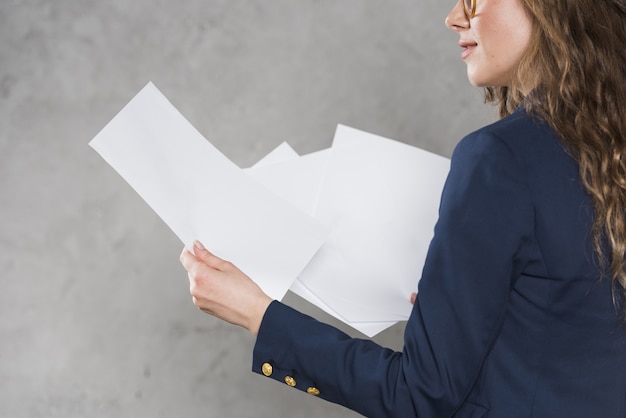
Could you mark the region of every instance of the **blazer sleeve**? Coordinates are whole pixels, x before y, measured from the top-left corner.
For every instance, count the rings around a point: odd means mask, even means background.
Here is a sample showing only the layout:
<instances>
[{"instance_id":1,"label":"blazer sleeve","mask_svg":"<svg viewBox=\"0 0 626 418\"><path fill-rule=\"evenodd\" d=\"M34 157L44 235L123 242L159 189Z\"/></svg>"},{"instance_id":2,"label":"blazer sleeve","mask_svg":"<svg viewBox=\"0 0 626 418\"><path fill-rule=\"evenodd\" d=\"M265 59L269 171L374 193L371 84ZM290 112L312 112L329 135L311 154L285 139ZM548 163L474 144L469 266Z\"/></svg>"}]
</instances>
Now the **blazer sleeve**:
<instances>
[{"instance_id":1,"label":"blazer sleeve","mask_svg":"<svg viewBox=\"0 0 626 418\"><path fill-rule=\"evenodd\" d=\"M442 196L438 220L419 284L418 297L406 326L403 352L397 352L384 348L371 341L351 338L333 327L323 324L276 301L271 304L264 317L253 352L253 370L292 386L372 417L451 417L462 405L478 375L482 365L500 331L512 287L528 260L533 240L533 209L523 165L505 141L487 131L479 131L463 139L455 150Z\"/></svg>"}]
</instances>

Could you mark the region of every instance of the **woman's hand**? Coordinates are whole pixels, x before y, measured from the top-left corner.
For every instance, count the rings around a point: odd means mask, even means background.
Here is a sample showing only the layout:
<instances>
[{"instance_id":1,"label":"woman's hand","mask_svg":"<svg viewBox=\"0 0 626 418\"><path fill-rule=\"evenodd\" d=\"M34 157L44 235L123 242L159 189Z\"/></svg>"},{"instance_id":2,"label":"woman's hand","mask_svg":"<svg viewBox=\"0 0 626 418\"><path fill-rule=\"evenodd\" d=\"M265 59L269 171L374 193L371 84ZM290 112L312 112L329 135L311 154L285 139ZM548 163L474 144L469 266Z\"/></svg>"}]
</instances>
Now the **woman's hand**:
<instances>
[{"instance_id":1,"label":"woman's hand","mask_svg":"<svg viewBox=\"0 0 626 418\"><path fill-rule=\"evenodd\" d=\"M261 290L258 285L234 265L210 253L200 242L196 241L194 245L194 254L185 247L180 257L181 263L188 272L190 283L190 291L194 304L204 312L226 321L243 327L249 330L252 334L257 335L264 314L272 299Z\"/></svg>"}]
</instances>

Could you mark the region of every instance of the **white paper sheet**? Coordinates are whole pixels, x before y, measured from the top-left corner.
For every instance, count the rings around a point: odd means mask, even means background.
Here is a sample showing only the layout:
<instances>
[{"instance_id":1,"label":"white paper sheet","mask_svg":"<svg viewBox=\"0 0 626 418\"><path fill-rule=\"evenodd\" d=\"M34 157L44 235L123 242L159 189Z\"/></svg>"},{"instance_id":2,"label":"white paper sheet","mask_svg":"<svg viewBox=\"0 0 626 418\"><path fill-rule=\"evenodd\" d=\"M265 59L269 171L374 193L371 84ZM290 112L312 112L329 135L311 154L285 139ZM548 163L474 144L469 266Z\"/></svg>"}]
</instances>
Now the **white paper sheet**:
<instances>
[{"instance_id":1,"label":"white paper sheet","mask_svg":"<svg viewBox=\"0 0 626 418\"><path fill-rule=\"evenodd\" d=\"M288 144L283 143L246 171L250 176L295 206L312 215L314 212L330 153L330 149L323 150L300 157ZM296 278L289 290L331 315L367 336L371 337L392 326L404 318L400 317L397 321L377 322L351 322L334 310L326 303L303 285L300 280ZM387 313L379 313L381 317Z\"/></svg>"},{"instance_id":2,"label":"white paper sheet","mask_svg":"<svg viewBox=\"0 0 626 418\"><path fill-rule=\"evenodd\" d=\"M340 125L337 129L332 148L300 157L285 142L256 165L245 172L233 164L198 133L152 84L148 84L90 143L128 182L164 220L188 247L196 237L218 255L232 261L259 283L272 298L281 299L290 285L294 292L366 335L372 336L401 320L407 319L411 309L408 299L411 292L415 291L436 217L440 194L449 166L448 160L407 145ZM327 230L331 231L329 238L313 258L327 235ZM305 214L314 214L318 223Z\"/></svg>"},{"instance_id":3,"label":"white paper sheet","mask_svg":"<svg viewBox=\"0 0 626 418\"><path fill-rule=\"evenodd\" d=\"M312 292L298 279L296 279L289 290L293 292L324 311L329 314L369 337L372 337L399 322L400 321L392 321L378 322L374 321L368 322L353 322L349 321L334 310L327 304L323 300L319 298Z\"/></svg>"},{"instance_id":4,"label":"white paper sheet","mask_svg":"<svg viewBox=\"0 0 626 418\"><path fill-rule=\"evenodd\" d=\"M300 276L305 278L296 280L290 290L342 321L370 337L400 321L407 319L412 307L409 302L410 292L415 291L436 217L440 194L449 166L449 160L410 146L340 125L337 130L332 148L315 153L325 158L301 163L308 156L297 157L292 153L275 151L259 162L262 169L247 171L254 177L260 175L262 183L286 199L306 210L310 208L332 231L331 236ZM382 244L388 248L374 256L362 249ZM371 286L375 288L376 297L369 300L363 296ZM314 205L300 205L296 202L310 201L311 196L319 196ZM368 237L373 231L382 237L372 242ZM388 277L398 273L402 271L404 280ZM376 276L388 265L395 266L388 272ZM327 188L339 194L329 196ZM274 158L273 153L282 154L283 158ZM318 213L311 209L320 204ZM386 245L387 240L396 244ZM357 313L349 318L344 315ZM374 205L368 201L374 197ZM327 161L332 157L332 165Z\"/></svg>"},{"instance_id":5,"label":"white paper sheet","mask_svg":"<svg viewBox=\"0 0 626 418\"><path fill-rule=\"evenodd\" d=\"M327 233L320 224L255 182L214 147L178 112L153 84L149 83L89 144L128 182L190 249L194 239L199 239L215 254L234 263L257 282L264 291L273 298L281 299L294 280L323 242Z\"/></svg>"},{"instance_id":6,"label":"white paper sheet","mask_svg":"<svg viewBox=\"0 0 626 418\"><path fill-rule=\"evenodd\" d=\"M331 154L314 217L331 230L328 239L299 277L303 284L334 311L351 322L381 322L407 319L412 307L408 300L410 293L415 291L436 220L441 191L449 169L449 160L414 147L344 126L339 126L331 150Z\"/></svg>"},{"instance_id":7,"label":"white paper sheet","mask_svg":"<svg viewBox=\"0 0 626 418\"><path fill-rule=\"evenodd\" d=\"M253 170L259 167L266 166L286 161L295 159L299 157L298 153L286 142L283 142L274 149L251 167L243 170L246 171Z\"/></svg>"},{"instance_id":8,"label":"white paper sheet","mask_svg":"<svg viewBox=\"0 0 626 418\"><path fill-rule=\"evenodd\" d=\"M266 156L254 166L245 170L250 176L297 208L312 216L314 212L322 182L324 178L323 174L328 163L329 150L324 150L300 156L287 157L288 151L281 147L268 154L270 163Z\"/></svg>"}]
</instances>

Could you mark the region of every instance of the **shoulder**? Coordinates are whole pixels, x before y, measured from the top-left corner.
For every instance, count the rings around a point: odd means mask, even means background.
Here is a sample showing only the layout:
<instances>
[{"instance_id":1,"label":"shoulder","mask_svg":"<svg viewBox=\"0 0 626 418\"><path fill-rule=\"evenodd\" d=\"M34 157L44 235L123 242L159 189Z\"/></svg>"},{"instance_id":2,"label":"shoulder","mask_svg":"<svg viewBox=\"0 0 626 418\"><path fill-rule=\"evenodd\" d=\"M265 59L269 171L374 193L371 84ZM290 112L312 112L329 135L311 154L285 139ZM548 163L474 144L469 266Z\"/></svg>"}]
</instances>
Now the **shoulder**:
<instances>
[{"instance_id":1,"label":"shoulder","mask_svg":"<svg viewBox=\"0 0 626 418\"><path fill-rule=\"evenodd\" d=\"M547 170L561 170L577 172L576 163L566 151L561 140L555 132L549 125L538 118L530 115L522 108L518 108L514 113L493 123L471 133L462 139L456 147L452 156L452 164L463 167L477 165L494 165L498 167L509 165L521 168L528 174L532 172L543 172Z\"/></svg>"},{"instance_id":2,"label":"shoulder","mask_svg":"<svg viewBox=\"0 0 626 418\"><path fill-rule=\"evenodd\" d=\"M508 158L521 162L534 159L539 155L554 154L564 154L564 150L558 137L548 124L535 117L530 116L523 108L518 108L514 113L493 123L471 133L462 139L455 149L452 160L470 158L474 160L482 158L494 157L498 159Z\"/></svg>"}]
</instances>

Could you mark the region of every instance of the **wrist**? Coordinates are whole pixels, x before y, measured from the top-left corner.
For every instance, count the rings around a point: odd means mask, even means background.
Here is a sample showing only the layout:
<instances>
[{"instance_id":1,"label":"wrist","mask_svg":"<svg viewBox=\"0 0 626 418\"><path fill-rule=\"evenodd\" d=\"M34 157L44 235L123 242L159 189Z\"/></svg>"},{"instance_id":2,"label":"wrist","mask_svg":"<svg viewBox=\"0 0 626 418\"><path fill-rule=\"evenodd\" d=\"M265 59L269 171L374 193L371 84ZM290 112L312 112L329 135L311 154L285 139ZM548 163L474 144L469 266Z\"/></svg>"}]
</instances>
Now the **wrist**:
<instances>
[{"instance_id":1,"label":"wrist","mask_svg":"<svg viewBox=\"0 0 626 418\"><path fill-rule=\"evenodd\" d=\"M273 301L270 297L264 294L262 298L260 298L258 302L252 310L248 325L246 328L255 336L257 336L264 316L269 306Z\"/></svg>"}]
</instances>

